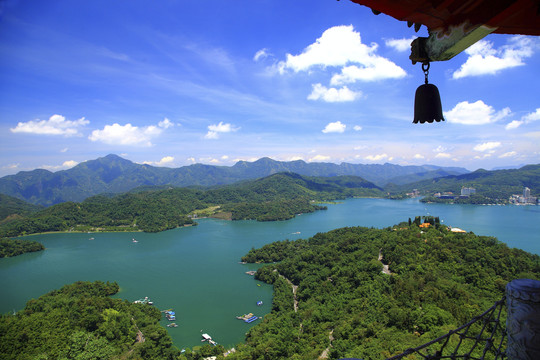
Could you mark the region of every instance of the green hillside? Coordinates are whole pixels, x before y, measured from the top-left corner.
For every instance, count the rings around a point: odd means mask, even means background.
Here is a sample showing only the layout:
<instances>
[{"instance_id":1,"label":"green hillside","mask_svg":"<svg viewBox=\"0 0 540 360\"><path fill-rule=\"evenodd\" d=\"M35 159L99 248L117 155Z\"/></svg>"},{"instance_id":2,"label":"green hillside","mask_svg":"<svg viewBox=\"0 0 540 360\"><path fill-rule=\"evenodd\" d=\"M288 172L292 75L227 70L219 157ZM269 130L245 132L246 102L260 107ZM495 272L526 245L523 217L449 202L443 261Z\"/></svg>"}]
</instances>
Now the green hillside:
<instances>
[{"instance_id":1,"label":"green hillside","mask_svg":"<svg viewBox=\"0 0 540 360\"><path fill-rule=\"evenodd\" d=\"M26 216L43 208L42 207L28 203L24 201L4 194L0 194L0 223L11 220Z\"/></svg>"},{"instance_id":2,"label":"green hillside","mask_svg":"<svg viewBox=\"0 0 540 360\"><path fill-rule=\"evenodd\" d=\"M535 165L528 165L518 169L488 171L481 169L468 174L447 176L416 182L400 186L389 186L384 189L395 195L409 192L413 189L418 189L422 195L431 195L437 192L450 192L459 195L462 187L472 187L476 189L476 200L480 199L480 202L488 203L493 202L505 202L513 194L522 194L524 186L530 188L532 196L540 196L540 164Z\"/></svg>"},{"instance_id":3,"label":"green hillside","mask_svg":"<svg viewBox=\"0 0 540 360\"><path fill-rule=\"evenodd\" d=\"M300 213L312 212L324 208L313 202L340 199L353 196L381 196L382 190L371 183L356 177L313 178L290 173L280 173L264 178L207 190L184 188L172 188L161 190L137 191L115 196L93 196L80 203L68 202L55 205L23 218L0 225L0 236L14 236L52 231L140 231L155 232L195 223L190 215L204 214L220 216L234 220L249 219L264 221L289 219Z\"/></svg>"},{"instance_id":4,"label":"green hillside","mask_svg":"<svg viewBox=\"0 0 540 360\"><path fill-rule=\"evenodd\" d=\"M14 315L8 314L0 316L0 354L2 359L15 359L19 360L42 359L147 359L171 360L177 359L181 352L172 345L172 341L166 330L158 323L162 315L158 309L145 304L135 304L108 297L118 292L119 286L115 283L91 282L78 282L29 301L23 310Z\"/></svg>"},{"instance_id":5,"label":"green hillside","mask_svg":"<svg viewBox=\"0 0 540 360\"><path fill-rule=\"evenodd\" d=\"M413 222L410 226L407 222L385 229L377 229L360 227L344 228L318 234L306 240L276 242L250 252L241 260L251 262L278 262L264 266L257 271L256 278L275 285L272 311L261 324L251 329L244 344L236 347L237 352L230 359L316 359L326 351L330 359L355 357L366 360L387 358L428 342L469 321L490 307L503 296L506 283L516 278L540 279L540 257L517 249L511 249L494 238L475 235L471 233L454 233L437 224L422 230ZM385 274L382 270L385 264L389 266ZM456 338L449 345L455 345Z\"/></svg>"}]
</instances>

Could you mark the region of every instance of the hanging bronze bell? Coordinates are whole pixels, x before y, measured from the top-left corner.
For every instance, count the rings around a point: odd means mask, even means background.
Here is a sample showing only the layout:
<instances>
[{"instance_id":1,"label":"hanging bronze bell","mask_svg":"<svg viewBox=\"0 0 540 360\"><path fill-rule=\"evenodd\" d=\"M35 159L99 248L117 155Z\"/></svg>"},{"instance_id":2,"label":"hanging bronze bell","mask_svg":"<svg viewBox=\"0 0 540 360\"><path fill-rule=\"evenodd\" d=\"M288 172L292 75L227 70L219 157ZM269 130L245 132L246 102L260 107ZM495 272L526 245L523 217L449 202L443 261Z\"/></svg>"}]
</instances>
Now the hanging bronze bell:
<instances>
[{"instance_id":1,"label":"hanging bronze bell","mask_svg":"<svg viewBox=\"0 0 540 360\"><path fill-rule=\"evenodd\" d=\"M414 118L413 123L423 123L427 122L430 123L444 121L440 96L438 89L435 85L428 83L428 78L429 62L422 64L422 68L425 74L425 84L421 85L416 91L414 109Z\"/></svg>"}]
</instances>

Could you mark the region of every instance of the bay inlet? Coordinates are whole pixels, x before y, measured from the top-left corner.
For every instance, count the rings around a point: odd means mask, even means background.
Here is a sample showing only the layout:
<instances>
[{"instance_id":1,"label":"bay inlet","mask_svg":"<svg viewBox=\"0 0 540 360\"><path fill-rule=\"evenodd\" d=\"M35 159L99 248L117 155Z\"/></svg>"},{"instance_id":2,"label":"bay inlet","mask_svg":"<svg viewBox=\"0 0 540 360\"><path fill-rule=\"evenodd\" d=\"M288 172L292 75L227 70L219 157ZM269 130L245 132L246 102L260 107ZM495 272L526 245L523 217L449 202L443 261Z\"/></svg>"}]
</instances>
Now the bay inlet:
<instances>
[{"instance_id":1,"label":"bay inlet","mask_svg":"<svg viewBox=\"0 0 540 360\"><path fill-rule=\"evenodd\" d=\"M307 238L315 234L346 226L386 227L419 215L439 216L443 223L482 235L493 236L509 245L540 255L540 206L491 206L424 204L415 199L397 201L382 199L348 199L341 203L328 205L328 210L298 216L291 220L279 222L231 221L208 219L199 219L199 226L183 228L153 234L145 233L68 233L37 235L29 238L42 242L47 250L0 260L0 311L4 313L21 310L27 301L67 284L82 280L117 281L122 290L115 296L132 301L148 296L160 310L173 309L176 313L178 328L167 328L176 346L181 348L201 345L202 333L209 333L215 341L228 347L243 341L245 333L261 319L249 324L235 318L249 312L261 317L271 311L272 287L254 280L246 271L255 270L259 265L239 264L240 258L251 249L277 240ZM164 317L162 321L163 326L169 323Z\"/></svg>"}]
</instances>

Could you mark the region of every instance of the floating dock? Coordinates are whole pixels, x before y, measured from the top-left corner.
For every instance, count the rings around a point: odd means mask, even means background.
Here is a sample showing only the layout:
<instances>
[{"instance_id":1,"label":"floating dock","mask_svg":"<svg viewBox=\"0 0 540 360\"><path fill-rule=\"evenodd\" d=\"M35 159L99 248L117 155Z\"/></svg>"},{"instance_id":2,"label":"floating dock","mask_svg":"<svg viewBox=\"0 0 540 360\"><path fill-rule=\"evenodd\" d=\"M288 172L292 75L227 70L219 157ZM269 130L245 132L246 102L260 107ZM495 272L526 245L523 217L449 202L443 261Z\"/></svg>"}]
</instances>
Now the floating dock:
<instances>
[{"instance_id":1,"label":"floating dock","mask_svg":"<svg viewBox=\"0 0 540 360\"><path fill-rule=\"evenodd\" d=\"M142 304L153 305L153 302L147 297L145 297L145 298L137 300L134 301L135 304L139 303Z\"/></svg>"},{"instance_id":2,"label":"floating dock","mask_svg":"<svg viewBox=\"0 0 540 360\"><path fill-rule=\"evenodd\" d=\"M217 346L217 342L214 341L211 337L211 336L206 333L203 333L202 335L203 339L201 340L202 342L207 341L211 344L215 346L216 344Z\"/></svg>"},{"instance_id":3,"label":"floating dock","mask_svg":"<svg viewBox=\"0 0 540 360\"><path fill-rule=\"evenodd\" d=\"M171 310L167 310L169 311L165 311L165 315L168 320L171 321L175 321L176 319L175 314L176 313Z\"/></svg>"}]
</instances>

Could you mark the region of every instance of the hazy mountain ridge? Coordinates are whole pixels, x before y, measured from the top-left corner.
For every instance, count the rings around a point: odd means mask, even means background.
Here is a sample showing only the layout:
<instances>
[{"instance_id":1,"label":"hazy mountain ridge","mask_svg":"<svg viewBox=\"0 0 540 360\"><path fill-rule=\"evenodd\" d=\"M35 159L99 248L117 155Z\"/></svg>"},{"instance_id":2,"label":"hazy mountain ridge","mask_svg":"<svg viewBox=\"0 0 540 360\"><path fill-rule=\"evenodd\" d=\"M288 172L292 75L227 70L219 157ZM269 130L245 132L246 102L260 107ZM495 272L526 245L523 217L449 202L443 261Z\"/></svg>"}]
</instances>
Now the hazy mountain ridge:
<instances>
[{"instance_id":1,"label":"hazy mountain ridge","mask_svg":"<svg viewBox=\"0 0 540 360\"><path fill-rule=\"evenodd\" d=\"M476 189L476 194L492 199L506 199L513 194L522 194L524 187L528 187L531 191L531 196L536 196L540 194L540 164L530 164L517 169L489 170L479 169L473 172L466 174L446 176L424 180L399 186L389 186L384 189L392 193L407 192L417 188L422 194L431 194L437 192L450 192L459 195L462 187L472 187Z\"/></svg>"},{"instance_id":2,"label":"hazy mountain ridge","mask_svg":"<svg viewBox=\"0 0 540 360\"><path fill-rule=\"evenodd\" d=\"M88 197L102 193L123 193L140 186L167 185L184 187L189 186L210 186L230 184L239 181L264 177L279 172L292 172L307 176L331 176L352 175L361 177L381 187L390 181L398 183L400 177L418 174L430 174L434 171L433 176L437 176L437 171L442 170L456 174L468 173L464 168L444 168L432 165L416 166L403 166L391 164L359 164L307 163L301 160L286 162L277 161L269 158L262 158L254 162L240 161L231 167L195 164L178 168L168 168L137 164L116 155L111 154L104 157L84 162L70 169L56 172L40 169L22 172L0 178L0 192L36 204L48 206L67 201L81 201Z\"/></svg>"}]
</instances>

